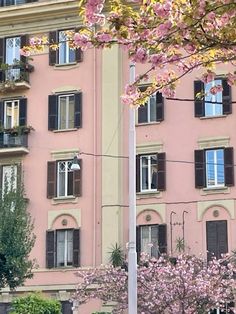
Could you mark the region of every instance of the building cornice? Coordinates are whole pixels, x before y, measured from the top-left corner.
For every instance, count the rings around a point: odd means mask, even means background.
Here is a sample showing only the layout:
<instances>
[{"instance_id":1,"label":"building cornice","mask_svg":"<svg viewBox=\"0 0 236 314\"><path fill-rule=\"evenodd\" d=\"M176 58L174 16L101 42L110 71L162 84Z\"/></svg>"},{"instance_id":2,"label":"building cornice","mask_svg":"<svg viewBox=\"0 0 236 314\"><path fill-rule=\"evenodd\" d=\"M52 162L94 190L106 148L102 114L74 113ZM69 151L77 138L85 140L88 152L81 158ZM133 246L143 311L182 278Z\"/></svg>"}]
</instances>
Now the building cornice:
<instances>
[{"instance_id":1,"label":"building cornice","mask_svg":"<svg viewBox=\"0 0 236 314\"><path fill-rule=\"evenodd\" d=\"M78 0L47 0L47 1L31 3L16 6L0 7L0 37L4 37L17 34L33 34L47 32L51 30L61 29L74 27L78 25L80 19L78 11Z\"/></svg>"}]
</instances>

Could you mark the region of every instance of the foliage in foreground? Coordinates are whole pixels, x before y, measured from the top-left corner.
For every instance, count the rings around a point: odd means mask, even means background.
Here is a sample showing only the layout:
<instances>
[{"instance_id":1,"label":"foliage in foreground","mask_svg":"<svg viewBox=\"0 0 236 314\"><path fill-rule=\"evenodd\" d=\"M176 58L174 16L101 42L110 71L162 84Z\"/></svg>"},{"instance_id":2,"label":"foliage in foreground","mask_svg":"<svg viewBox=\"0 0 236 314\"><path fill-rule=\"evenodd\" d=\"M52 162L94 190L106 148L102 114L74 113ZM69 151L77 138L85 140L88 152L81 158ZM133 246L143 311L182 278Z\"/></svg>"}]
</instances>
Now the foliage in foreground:
<instances>
[{"instance_id":1,"label":"foliage in foreground","mask_svg":"<svg viewBox=\"0 0 236 314\"><path fill-rule=\"evenodd\" d=\"M176 263L170 262L167 257L163 256L158 259L145 260L143 257L141 265L138 268L138 313L155 314L181 314L208 313L209 310L217 308L224 308L224 306L234 299L233 292L236 287L234 277L236 269L235 264L231 262L230 256L219 260L214 259L207 264L201 257L182 255L177 258ZM128 296L127 292L128 280L128 273L123 269L119 268L115 268L111 265L107 265L96 269L84 270L80 270L77 274L80 280L74 299L79 305L87 302L91 299L97 298L101 300L105 303L112 302L117 303L112 313L120 313L128 307Z\"/></svg>"},{"instance_id":2,"label":"foliage in foreground","mask_svg":"<svg viewBox=\"0 0 236 314\"><path fill-rule=\"evenodd\" d=\"M26 296L15 298L12 304L12 309L10 313L8 314L61 314L61 305L59 301L45 298L41 295L37 293L33 294L30 294Z\"/></svg>"},{"instance_id":3,"label":"foliage in foreground","mask_svg":"<svg viewBox=\"0 0 236 314\"><path fill-rule=\"evenodd\" d=\"M34 261L29 259L29 255L35 243L35 236L33 233L33 223L30 215L27 209L27 202L25 198L23 186L19 183L15 189L14 185L14 179L12 174L12 182L5 182L4 189L0 193L1 200L0 203L0 288L8 286L13 289L24 284L25 280L32 277L32 269L34 265Z\"/></svg>"}]
</instances>

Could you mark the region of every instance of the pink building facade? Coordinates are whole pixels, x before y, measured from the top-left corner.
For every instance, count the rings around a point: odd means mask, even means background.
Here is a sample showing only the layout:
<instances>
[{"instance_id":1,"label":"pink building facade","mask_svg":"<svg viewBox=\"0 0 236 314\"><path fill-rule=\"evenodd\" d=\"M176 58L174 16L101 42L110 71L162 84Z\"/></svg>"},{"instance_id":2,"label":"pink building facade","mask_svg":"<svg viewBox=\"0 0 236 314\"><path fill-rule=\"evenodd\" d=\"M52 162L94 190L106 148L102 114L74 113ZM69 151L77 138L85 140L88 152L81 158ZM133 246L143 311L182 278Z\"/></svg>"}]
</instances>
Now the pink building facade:
<instances>
[{"instance_id":1,"label":"pink building facade","mask_svg":"<svg viewBox=\"0 0 236 314\"><path fill-rule=\"evenodd\" d=\"M128 79L129 64L126 57L117 47L107 50L72 51L64 40L67 32L81 25L77 11L77 0L8 1L3 0L0 9L0 62L12 65L9 69L0 71L0 122L3 129L0 138L0 163L3 183L13 166L16 173L21 171L29 204L28 208L35 222L36 244L32 251L32 258L36 258L38 266L34 273L34 277L12 294L5 288L0 295L0 314L5 312L14 295L31 291L40 291L63 302L63 314L72 313L71 305L68 301L77 284L75 273L78 267L92 267L108 262L110 248L118 242L125 250L128 239L128 130L128 108L121 106L120 96ZM236 147L235 122L235 112L236 89L225 84L224 75L228 70L222 66L217 69L217 80L211 84L223 84L223 92L212 98L208 95L203 101L194 101L195 94L202 90L208 91L211 86L199 83L200 72L194 72L183 79L177 90L176 100L164 99L161 94L153 95L145 106L138 109L136 116L137 146L136 171L137 195L137 252L144 251L155 257L162 253L174 255L184 251L191 254L202 254L207 258L234 250L236 237L234 167L234 151ZM63 42L57 52L47 49L35 55L29 65L19 54L19 49L27 43L29 38L36 36L49 36L50 40ZM79 308L79 313L88 314L100 309L110 310L96 302ZM73 158L78 155L80 169L75 171L71 169ZM30 134L25 126L33 126ZM16 66L15 58L22 62ZM17 126L18 134L13 134ZM146 82L141 88L147 87Z\"/></svg>"}]
</instances>

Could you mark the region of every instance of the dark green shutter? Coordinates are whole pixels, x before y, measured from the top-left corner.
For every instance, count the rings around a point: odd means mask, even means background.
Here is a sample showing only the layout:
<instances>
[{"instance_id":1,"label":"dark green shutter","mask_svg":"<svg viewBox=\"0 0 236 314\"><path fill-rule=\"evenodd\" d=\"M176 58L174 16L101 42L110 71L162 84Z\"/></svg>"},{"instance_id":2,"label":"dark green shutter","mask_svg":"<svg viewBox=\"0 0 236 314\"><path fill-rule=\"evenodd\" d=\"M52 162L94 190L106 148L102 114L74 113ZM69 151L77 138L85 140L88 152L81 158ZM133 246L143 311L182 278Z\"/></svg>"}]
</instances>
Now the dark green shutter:
<instances>
[{"instance_id":1,"label":"dark green shutter","mask_svg":"<svg viewBox=\"0 0 236 314\"><path fill-rule=\"evenodd\" d=\"M160 122L164 120L164 98L162 97L162 93L157 92L156 95L156 121Z\"/></svg>"},{"instance_id":2,"label":"dark green shutter","mask_svg":"<svg viewBox=\"0 0 236 314\"><path fill-rule=\"evenodd\" d=\"M233 147L228 147L224 149L224 166L225 184L227 186L233 186L234 184L234 160Z\"/></svg>"},{"instance_id":3,"label":"dark green shutter","mask_svg":"<svg viewBox=\"0 0 236 314\"><path fill-rule=\"evenodd\" d=\"M79 162L80 168L79 170L74 170L73 173L73 195L77 197L81 196L82 192L82 161L81 159L77 162Z\"/></svg>"},{"instance_id":4,"label":"dark green shutter","mask_svg":"<svg viewBox=\"0 0 236 314\"><path fill-rule=\"evenodd\" d=\"M82 93L80 92L81 93L76 93L75 95L75 99L74 116L74 127L77 128L81 128L82 126Z\"/></svg>"},{"instance_id":5,"label":"dark green shutter","mask_svg":"<svg viewBox=\"0 0 236 314\"><path fill-rule=\"evenodd\" d=\"M167 252L167 225L165 224L160 224L158 227L158 245L160 254L166 254Z\"/></svg>"},{"instance_id":6,"label":"dark green shutter","mask_svg":"<svg viewBox=\"0 0 236 314\"><path fill-rule=\"evenodd\" d=\"M49 95L48 98L48 130L57 130L58 128L58 96L56 95Z\"/></svg>"},{"instance_id":7,"label":"dark green shutter","mask_svg":"<svg viewBox=\"0 0 236 314\"><path fill-rule=\"evenodd\" d=\"M46 233L46 266L47 268L51 268L55 267L55 231L49 230L47 230Z\"/></svg>"},{"instance_id":8,"label":"dark green shutter","mask_svg":"<svg viewBox=\"0 0 236 314\"><path fill-rule=\"evenodd\" d=\"M58 50L54 50L49 47L49 65L52 66L56 64L57 62L58 64ZM54 32L49 32L49 43L52 44L58 44L58 32L56 31L52 31Z\"/></svg>"},{"instance_id":9,"label":"dark green shutter","mask_svg":"<svg viewBox=\"0 0 236 314\"><path fill-rule=\"evenodd\" d=\"M140 174L140 155L136 155L136 192L140 192L141 191L141 187Z\"/></svg>"},{"instance_id":10,"label":"dark green shutter","mask_svg":"<svg viewBox=\"0 0 236 314\"><path fill-rule=\"evenodd\" d=\"M222 85L223 89L222 93L223 109L223 114L227 115L232 113L232 101L231 92L231 88L228 84L226 79L222 79Z\"/></svg>"},{"instance_id":11,"label":"dark green shutter","mask_svg":"<svg viewBox=\"0 0 236 314\"><path fill-rule=\"evenodd\" d=\"M25 98L21 98L19 101L19 125L22 126L23 126L27 125L27 99Z\"/></svg>"},{"instance_id":12,"label":"dark green shutter","mask_svg":"<svg viewBox=\"0 0 236 314\"><path fill-rule=\"evenodd\" d=\"M164 191L166 188L166 154L164 153L158 153L157 156L157 190L160 191Z\"/></svg>"},{"instance_id":13,"label":"dark green shutter","mask_svg":"<svg viewBox=\"0 0 236 314\"><path fill-rule=\"evenodd\" d=\"M204 99L200 98L200 99L195 96L199 93L205 92L204 91L204 83L201 81L194 81L194 91L195 107L194 105L195 111L195 117L201 117L205 116L205 103Z\"/></svg>"},{"instance_id":14,"label":"dark green shutter","mask_svg":"<svg viewBox=\"0 0 236 314\"><path fill-rule=\"evenodd\" d=\"M195 150L194 154L195 160L195 187L198 188L204 188L206 185L206 174L205 155L205 151L203 150Z\"/></svg>"},{"instance_id":15,"label":"dark green shutter","mask_svg":"<svg viewBox=\"0 0 236 314\"><path fill-rule=\"evenodd\" d=\"M56 196L56 184L57 166L55 161L49 161L47 164L47 198L51 199L52 198Z\"/></svg>"},{"instance_id":16,"label":"dark green shutter","mask_svg":"<svg viewBox=\"0 0 236 314\"><path fill-rule=\"evenodd\" d=\"M79 267L80 265L80 229L74 229L73 232L73 266L75 267Z\"/></svg>"}]
</instances>

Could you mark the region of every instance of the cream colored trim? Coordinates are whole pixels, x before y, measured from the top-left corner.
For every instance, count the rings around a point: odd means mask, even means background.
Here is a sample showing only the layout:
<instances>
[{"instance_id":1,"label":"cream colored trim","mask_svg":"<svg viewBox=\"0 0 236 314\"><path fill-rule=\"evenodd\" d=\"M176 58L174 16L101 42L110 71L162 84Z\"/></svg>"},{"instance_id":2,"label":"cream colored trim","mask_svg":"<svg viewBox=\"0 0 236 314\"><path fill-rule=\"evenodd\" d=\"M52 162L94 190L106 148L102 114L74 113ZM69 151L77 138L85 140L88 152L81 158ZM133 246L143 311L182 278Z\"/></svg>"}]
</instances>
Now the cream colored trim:
<instances>
[{"instance_id":1,"label":"cream colored trim","mask_svg":"<svg viewBox=\"0 0 236 314\"><path fill-rule=\"evenodd\" d=\"M23 292L40 291L54 291L67 290L65 291L71 290L75 290L77 286L77 284L64 284L60 285L32 285L24 286L16 288L15 292ZM1 291L1 293L9 292L11 291L7 288L2 288Z\"/></svg>"},{"instance_id":2,"label":"cream colored trim","mask_svg":"<svg viewBox=\"0 0 236 314\"><path fill-rule=\"evenodd\" d=\"M79 153L79 149L77 148L73 148L71 149L67 149L61 150L51 151L51 155L54 160L69 159L73 159L75 155L77 155Z\"/></svg>"},{"instance_id":3,"label":"cream colored trim","mask_svg":"<svg viewBox=\"0 0 236 314\"><path fill-rule=\"evenodd\" d=\"M72 128L70 129L62 129L54 130L51 132L56 133L71 132L79 130L76 128Z\"/></svg>"},{"instance_id":4,"label":"cream colored trim","mask_svg":"<svg viewBox=\"0 0 236 314\"><path fill-rule=\"evenodd\" d=\"M20 157L6 157L2 158L1 153L1 149L0 152L0 165L5 165L20 164L22 162L22 158Z\"/></svg>"},{"instance_id":5,"label":"cream colored trim","mask_svg":"<svg viewBox=\"0 0 236 314\"><path fill-rule=\"evenodd\" d=\"M23 147L20 147L16 148L3 148L5 149L0 148L0 158L1 158L7 155L21 155L28 154L29 152L29 150Z\"/></svg>"},{"instance_id":6,"label":"cream colored trim","mask_svg":"<svg viewBox=\"0 0 236 314\"><path fill-rule=\"evenodd\" d=\"M202 220L205 213L208 209L214 206L219 206L225 208L225 209L228 213L229 214L231 219L235 219L234 200L215 200L211 201L207 201L199 202L197 204L197 220L200 221Z\"/></svg>"},{"instance_id":7,"label":"cream colored trim","mask_svg":"<svg viewBox=\"0 0 236 314\"><path fill-rule=\"evenodd\" d=\"M3 303L10 303L12 300L12 294L11 294L8 292L2 292L4 293L0 293L0 302Z\"/></svg>"},{"instance_id":8,"label":"cream colored trim","mask_svg":"<svg viewBox=\"0 0 236 314\"><path fill-rule=\"evenodd\" d=\"M70 216L75 219L76 223L77 223L77 227L81 227L81 209L75 208L77 209L73 209L57 210L49 210L48 213L48 229L52 229L53 225L57 218L58 218L63 215L67 215Z\"/></svg>"},{"instance_id":9,"label":"cream colored trim","mask_svg":"<svg viewBox=\"0 0 236 314\"><path fill-rule=\"evenodd\" d=\"M64 301L69 300L70 297L70 293L65 290L61 290L58 292L57 299L57 300Z\"/></svg>"},{"instance_id":10,"label":"cream colored trim","mask_svg":"<svg viewBox=\"0 0 236 314\"><path fill-rule=\"evenodd\" d=\"M78 0L49 0L47 1L14 6L1 7L0 10L1 19L0 20L0 37L6 37L11 35L22 34L36 34L40 31L45 32L58 29L70 29L81 24L81 18L78 13Z\"/></svg>"},{"instance_id":11,"label":"cream colored trim","mask_svg":"<svg viewBox=\"0 0 236 314\"><path fill-rule=\"evenodd\" d=\"M162 197L162 192L158 191L152 191L150 192L137 192L136 195L136 199L156 198L158 199Z\"/></svg>"},{"instance_id":12,"label":"cream colored trim","mask_svg":"<svg viewBox=\"0 0 236 314\"><path fill-rule=\"evenodd\" d=\"M62 86L57 88L53 90L52 91L53 94L61 93L72 92L70 93L77 92L81 91L81 88L77 86L64 85L66 86Z\"/></svg>"},{"instance_id":13,"label":"cream colored trim","mask_svg":"<svg viewBox=\"0 0 236 314\"><path fill-rule=\"evenodd\" d=\"M166 204L146 204L144 205L138 205L136 206L137 210L137 216L142 212L146 210L152 210L154 211L161 217L162 223L166 223Z\"/></svg>"},{"instance_id":14,"label":"cream colored trim","mask_svg":"<svg viewBox=\"0 0 236 314\"><path fill-rule=\"evenodd\" d=\"M63 71L65 71L77 68L81 65L80 64L76 62L72 62L74 63L57 64L54 66L54 70Z\"/></svg>"},{"instance_id":15,"label":"cream colored trim","mask_svg":"<svg viewBox=\"0 0 236 314\"><path fill-rule=\"evenodd\" d=\"M229 194L230 192L230 188L225 186L226 187L218 187L208 188L204 188L200 190L200 195L205 196L203 195L219 194Z\"/></svg>"},{"instance_id":16,"label":"cream colored trim","mask_svg":"<svg viewBox=\"0 0 236 314\"><path fill-rule=\"evenodd\" d=\"M137 154L155 153L156 153L164 151L163 150L163 143L161 142L154 142L152 143L145 143L139 144L136 146L136 150Z\"/></svg>"},{"instance_id":17,"label":"cream colored trim","mask_svg":"<svg viewBox=\"0 0 236 314\"><path fill-rule=\"evenodd\" d=\"M65 197L56 197L51 200L51 204L53 205L64 204L71 203L75 204L78 203L78 198L73 196L67 196Z\"/></svg>"},{"instance_id":18,"label":"cream colored trim","mask_svg":"<svg viewBox=\"0 0 236 314\"><path fill-rule=\"evenodd\" d=\"M197 141L199 149L213 148L216 147L229 147L230 145L230 137L228 136L220 136L216 137L202 138Z\"/></svg>"}]
</instances>

